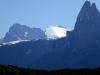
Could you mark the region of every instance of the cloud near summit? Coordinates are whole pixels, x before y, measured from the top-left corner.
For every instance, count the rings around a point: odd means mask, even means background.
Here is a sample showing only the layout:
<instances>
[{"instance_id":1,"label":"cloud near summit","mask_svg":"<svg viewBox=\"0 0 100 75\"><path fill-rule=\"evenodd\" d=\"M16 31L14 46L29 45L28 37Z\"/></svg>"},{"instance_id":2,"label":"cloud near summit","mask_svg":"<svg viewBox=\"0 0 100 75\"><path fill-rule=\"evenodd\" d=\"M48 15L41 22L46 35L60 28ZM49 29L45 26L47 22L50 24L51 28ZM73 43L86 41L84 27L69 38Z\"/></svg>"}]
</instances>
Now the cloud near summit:
<instances>
[{"instance_id":1,"label":"cloud near summit","mask_svg":"<svg viewBox=\"0 0 100 75\"><path fill-rule=\"evenodd\" d=\"M67 29L63 27L54 25L53 26L49 26L48 29L47 27L45 33L48 39L56 39L64 37L66 37L67 31Z\"/></svg>"}]
</instances>

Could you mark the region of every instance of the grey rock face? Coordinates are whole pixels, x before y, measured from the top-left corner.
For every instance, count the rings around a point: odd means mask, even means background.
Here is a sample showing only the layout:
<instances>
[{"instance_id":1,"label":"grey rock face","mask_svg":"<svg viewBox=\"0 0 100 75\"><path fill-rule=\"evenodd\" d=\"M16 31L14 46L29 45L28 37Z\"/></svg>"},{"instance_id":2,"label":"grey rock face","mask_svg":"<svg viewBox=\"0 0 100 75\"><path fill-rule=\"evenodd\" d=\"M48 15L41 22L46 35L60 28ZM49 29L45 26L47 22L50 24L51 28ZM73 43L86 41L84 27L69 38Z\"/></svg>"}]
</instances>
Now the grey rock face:
<instances>
[{"instance_id":1,"label":"grey rock face","mask_svg":"<svg viewBox=\"0 0 100 75\"><path fill-rule=\"evenodd\" d=\"M27 26L18 24L14 24L12 25L14 26L10 27L9 32L7 32L3 40L3 42L7 42L19 40L32 40L45 39L45 35L44 31L39 28L31 28Z\"/></svg>"}]
</instances>

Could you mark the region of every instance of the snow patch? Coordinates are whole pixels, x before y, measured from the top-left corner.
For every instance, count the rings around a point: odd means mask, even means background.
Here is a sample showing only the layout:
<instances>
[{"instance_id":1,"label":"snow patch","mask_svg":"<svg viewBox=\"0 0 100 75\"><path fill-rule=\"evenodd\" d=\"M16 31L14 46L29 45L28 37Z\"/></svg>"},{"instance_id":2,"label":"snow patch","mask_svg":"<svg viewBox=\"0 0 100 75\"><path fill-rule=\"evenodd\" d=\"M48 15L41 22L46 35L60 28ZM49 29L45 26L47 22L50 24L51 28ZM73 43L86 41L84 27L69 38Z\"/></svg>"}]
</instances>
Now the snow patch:
<instances>
[{"instance_id":1,"label":"snow patch","mask_svg":"<svg viewBox=\"0 0 100 75\"><path fill-rule=\"evenodd\" d=\"M30 41L28 40L16 40L18 41L13 41L4 43L3 42L1 46L4 45L9 45L16 44L21 42Z\"/></svg>"},{"instance_id":2,"label":"snow patch","mask_svg":"<svg viewBox=\"0 0 100 75\"><path fill-rule=\"evenodd\" d=\"M27 37L28 37L28 32L25 32L24 36Z\"/></svg>"}]
</instances>

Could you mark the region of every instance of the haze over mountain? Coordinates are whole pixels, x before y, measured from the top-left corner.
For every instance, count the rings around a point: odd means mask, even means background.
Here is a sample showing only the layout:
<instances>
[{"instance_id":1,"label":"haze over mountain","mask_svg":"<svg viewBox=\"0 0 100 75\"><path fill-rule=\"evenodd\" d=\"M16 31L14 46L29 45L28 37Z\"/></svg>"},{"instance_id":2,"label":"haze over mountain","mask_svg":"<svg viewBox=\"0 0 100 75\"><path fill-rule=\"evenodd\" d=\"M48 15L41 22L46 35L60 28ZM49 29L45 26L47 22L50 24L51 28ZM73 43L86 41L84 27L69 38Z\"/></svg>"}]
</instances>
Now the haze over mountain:
<instances>
[{"instance_id":1,"label":"haze over mountain","mask_svg":"<svg viewBox=\"0 0 100 75\"><path fill-rule=\"evenodd\" d=\"M21 40L19 41L24 40L34 40L45 39L46 37L44 31L39 28L31 28L27 26L18 24L12 24L14 25L10 27L9 31L8 31L3 39L3 42L7 42L16 41Z\"/></svg>"},{"instance_id":2,"label":"haze over mountain","mask_svg":"<svg viewBox=\"0 0 100 75\"><path fill-rule=\"evenodd\" d=\"M92 4L88 1L86 1L83 6L77 18L77 20L73 31L68 31L67 33L67 37L66 37L59 39L53 40L49 40L41 39L43 40L32 41L22 42L17 44L11 45L6 45L0 46L0 64L4 64L17 65L23 67L27 67L35 69L47 69L51 70L56 69L73 68L95 68L100 67L100 13L96 7L95 3L92 3Z\"/></svg>"}]
</instances>

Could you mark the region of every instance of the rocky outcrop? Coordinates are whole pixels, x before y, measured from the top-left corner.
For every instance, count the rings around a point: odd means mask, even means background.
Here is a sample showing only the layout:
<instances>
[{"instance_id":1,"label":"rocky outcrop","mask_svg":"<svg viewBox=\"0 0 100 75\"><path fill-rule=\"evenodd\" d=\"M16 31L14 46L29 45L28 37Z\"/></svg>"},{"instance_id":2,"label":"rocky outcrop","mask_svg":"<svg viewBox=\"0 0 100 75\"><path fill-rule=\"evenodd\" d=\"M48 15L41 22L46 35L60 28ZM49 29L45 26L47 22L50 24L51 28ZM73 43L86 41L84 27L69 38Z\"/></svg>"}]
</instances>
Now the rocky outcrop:
<instances>
[{"instance_id":1,"label":"rocky outcrop","mask_svg":"<svg viewBox=\"0 0 100 75\"><path fill-rule=\"evenodd\" d=\"M20 40L34 40L45 39L46 37L44 31L39 28L31 28L27 26L18 24L12 24L14 25L10 27L9 32L7 32L3 40L3 42L8 42Z\"/></svg>"}]
</instances>

